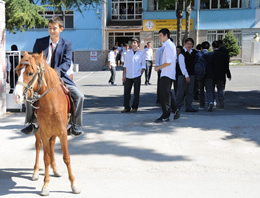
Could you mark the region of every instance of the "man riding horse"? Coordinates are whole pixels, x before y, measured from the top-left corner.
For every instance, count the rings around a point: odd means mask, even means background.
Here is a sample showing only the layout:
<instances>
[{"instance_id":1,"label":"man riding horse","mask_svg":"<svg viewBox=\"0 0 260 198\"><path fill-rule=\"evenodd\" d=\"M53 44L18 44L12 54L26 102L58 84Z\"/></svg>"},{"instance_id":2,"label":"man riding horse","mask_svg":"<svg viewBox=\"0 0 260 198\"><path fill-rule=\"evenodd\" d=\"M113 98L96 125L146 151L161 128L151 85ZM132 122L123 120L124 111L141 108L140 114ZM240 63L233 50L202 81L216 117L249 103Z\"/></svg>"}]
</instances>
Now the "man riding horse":
<instances>
[{"instance_id":1,"label":"man riding horse","mask_svg":"<svg viewBox=\"0 0 260 198\"><path fill-rule=\"evenodd\" d=\"M73 134L71 135L77 136L81 135L83 132L81 128L82 126L82 114L83 108L84 96L79 90L74 83L69 77L66 73L69 69L72 61L72 43L60 37L60 34L64 29L63 21L57 16L49 20L48 28L49 36L43 38L37 39L34 45L33 49L33 53L40 53L43 51L47 59L47 63L53 68L55 69L60 77L64 82L69 90L73 99L75 106L75 123L71 123L71 127L69 127L68 131L68 135ZM29 134L37 132L38 127L36 123L36 119L34 115L34 110L32 106L27 101L26 106L26 113L25 124L30 123L27 127L21 130L24 134Z\"/></svg>"}]
</instances>

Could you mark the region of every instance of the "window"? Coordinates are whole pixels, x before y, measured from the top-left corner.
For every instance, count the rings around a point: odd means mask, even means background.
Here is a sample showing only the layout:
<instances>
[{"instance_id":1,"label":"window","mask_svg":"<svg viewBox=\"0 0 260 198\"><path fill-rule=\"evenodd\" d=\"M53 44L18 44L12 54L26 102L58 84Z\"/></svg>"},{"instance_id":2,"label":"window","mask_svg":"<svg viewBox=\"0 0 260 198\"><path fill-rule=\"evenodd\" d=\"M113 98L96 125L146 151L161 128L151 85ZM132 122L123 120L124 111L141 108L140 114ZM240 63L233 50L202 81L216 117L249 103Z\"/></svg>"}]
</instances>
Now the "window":
<instances>
[{"instance_id":1,"label":"window","mask_svg":"<svg viewBox=\"0 0 260 198\"><path fill-rule=\"evenodd\" d=\"M161 1L157 0L153 0L153 2L152 2L154 5L153 9L149 11L158 10L177 10L177 1L174 5L170 5L164 6L159 3ZM191 4L192 9L194 9L195 5L195 1L193 0ZM183 4L183 9L185 9L185 0ZM148 0L148 4L149 2L149 0Z\"/></svg>"},{"instance_id":2,"label":"window","mask_svg":"<svg viewBox=\"0 0 260 198\"><path fill-rule=\"evenodd\" d=\"M207 36L207 40L211 45L213 41L218 40L223 40L225 36L229 30L211 30L213 31L208 31ZM240 30L233 30L233 33L236 39L238 39L238 45L241 46L242 46L242 34Z\"/></svg>"},{"instance_id":3,"label":"window","mask_svg":"<svg viewBox=\"0 0 260 198\"><path fill-rule=\"evenodd\" d=\"M238 8L249 8L250 6L250 0L201 0L200 4L200 8L203 9L221 9Z\"/></svg>"},{"instance_id":4,"label":"window","mask_svg":"<svg viewBox=\"0 0 260 198\"><path fill-rule=\"evenodd\" d=\"M112 7L111 5L112 20L141 20L142 18L142 0L113 0L111 1Z\"/></svg>"},{"instance_id":5,"label":"window","mask_svg":"<svg viewBox=\"0 0 260 198\"><path fill-rule=\"evenodd\" d=\"M54 11L45 11L45 13L40 13L40 15L41 15L45 18L49 20L50 19L55 16L59 16L62 20L64 24L64 28L74 28L74 12L72 11L60 11L62 12ZM47 26L42 26L44 27L35 27L38 28L47 28Z\"/></svg>"}]
</instances>

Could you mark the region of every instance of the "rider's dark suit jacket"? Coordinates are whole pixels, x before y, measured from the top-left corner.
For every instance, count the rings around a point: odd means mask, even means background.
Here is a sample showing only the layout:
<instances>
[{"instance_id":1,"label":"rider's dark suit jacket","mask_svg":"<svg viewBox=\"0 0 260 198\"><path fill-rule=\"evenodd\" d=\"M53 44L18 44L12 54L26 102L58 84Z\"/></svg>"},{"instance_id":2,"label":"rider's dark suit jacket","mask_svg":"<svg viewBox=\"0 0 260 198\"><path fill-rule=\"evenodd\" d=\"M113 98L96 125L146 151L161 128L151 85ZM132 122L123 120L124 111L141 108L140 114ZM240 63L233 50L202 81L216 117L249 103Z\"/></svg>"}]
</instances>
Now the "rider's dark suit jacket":
<instances>
[{"instance_id":1,"label":"rider's dark suit jacket","mask_svg":"<svg viewBox=\"0 0 260 198\"><path fill-rule=\"evenodd\" d=\"M73 85L75 86L74 82L72 81L66 73L69 69L71 65L72 55L72 43L60 37L59 41L57 45L55 53L54 68L58 71L59 75L66 84ZM36 41L33 48L33 53L40 53L43 51L45 56L48 57L49 47L49 42L50 36L48 36L36 40Z\"/></svg>"}]
</instances>

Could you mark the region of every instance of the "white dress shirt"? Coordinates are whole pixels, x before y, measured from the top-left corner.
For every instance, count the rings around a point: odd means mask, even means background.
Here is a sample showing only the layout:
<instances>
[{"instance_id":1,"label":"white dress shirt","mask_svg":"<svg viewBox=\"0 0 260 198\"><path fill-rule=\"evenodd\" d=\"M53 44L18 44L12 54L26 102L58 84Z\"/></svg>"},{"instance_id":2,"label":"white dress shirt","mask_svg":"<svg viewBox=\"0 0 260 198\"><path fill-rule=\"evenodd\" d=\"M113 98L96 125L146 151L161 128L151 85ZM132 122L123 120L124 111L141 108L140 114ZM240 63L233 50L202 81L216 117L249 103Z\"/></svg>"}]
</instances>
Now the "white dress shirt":
<instances>
[{"instance_id":1,"label":"white dress shirt","mask_svg":"<svg viewBox=\"0 0 260 198\"><path fill-rule=\"evenodd\" d=\"M59 41L59 40L55 43L52 42L51 37L49 40L49 47L48 56L46 62L47 60L48 65L52 65L51 64L52 51L51 42L53 46L53 50L55 50Z\"/></svg>"},{"instance_id":2,"label":"white dress shirt","mask_svg":"<svg viewBox=\"0 0 260 198\"><path fill-rule=\"evenodd\" d=\"M179 59L178 59L180 67L182 73L186 78L189 77L188 70L187 72L185 61L185 56L184 58L183 54L179 54ZM186 53L187 51L187 50L185 47L183 48ZM192 49L188 52L191 54L193 50Z\"/></svg>"},{"instance_id":3,"label":"white dress shirt","mask_svg":"<svg viewBox=\"0 0 260 198\"><path fill-rule=\"evenodd\" d=\"M147 60L152 61L153 59L153 49L152 48L148 49L150 48L146 48L145 50L144 48L143 54L144 52L145 60Z\"/></svg>"},{"instance_id":4,"label":"white dress shirt","mask_svg":"<svg viewBox=\"0 0 260 198\"><path fill-rule=\"evenodd\" d=\"M138 49L135 54L131 48L126 54L124 65L124 68L126 68L126 78L132 79L137 77L141 76L141 73L142 69L146 69L146 63L143 54L139 49Z\"/></svg>"},{"instance_id":5,"label":"white dress shirt","mask_svg":"<svg viewBox=\"0 0 260 198\"><path fill-rule=\"evenodd\" d=\"M169 39L163 44L163 48L164 47L162 58L162 64L169 63L170 63L170 65L161 69L161 77L165 76L171 79L175 80L176 70L176 58L177 54L176 51L176 47L174 43Z\"/></svg>"},{"instance_id":6,"label":"white dress shirt","mask_svg":"<svg viewBox=\"0 0 260 198\"><path fill-rule=\"evenodd\" d=\"M161 47L156 50L155 59L155 66L159 66L162 65L162 56L164 48L164 46Z\"/></svg>"},{"instance_id":7,"label":"white dress shirt","mask_svg":"<svg viewBox=\"0 0 260 198\"><path fill-rule=\"evenodd\" d=\"M115 52L112 50L111 50L108 55L108 61L109 61L111 66L116 66L116 59Z\"/></svg>"}]
</instances>

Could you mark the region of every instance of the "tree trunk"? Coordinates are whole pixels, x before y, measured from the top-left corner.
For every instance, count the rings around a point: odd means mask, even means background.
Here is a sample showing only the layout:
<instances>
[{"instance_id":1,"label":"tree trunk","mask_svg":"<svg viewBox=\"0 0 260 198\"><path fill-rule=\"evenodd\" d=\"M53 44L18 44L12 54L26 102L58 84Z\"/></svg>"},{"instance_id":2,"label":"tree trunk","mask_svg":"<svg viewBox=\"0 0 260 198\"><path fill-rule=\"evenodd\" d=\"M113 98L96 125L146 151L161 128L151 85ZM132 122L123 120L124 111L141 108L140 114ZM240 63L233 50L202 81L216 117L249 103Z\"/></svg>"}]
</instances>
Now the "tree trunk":
<instances>
[{"instance_id":1,"label":"tree trunk","mask_svg":"<svg viewBox=\"0 0 260 198\"><path fill-rule=\"evenodd\" d=\"M182 31L182 25L183 9L183 0L179 0L177 3L177 9L176 13L177 21L177 45L181 45L182 43L181 35Z\"/></svg>"},{"instance_id":2,"label":"tree trunk","mask_svg":"<svg viewBox=\"0 0 260 198\"><path fill-rule=\"evenodd\" d=\"M186 25L185 34L183 38L183 45L185 40L186 39L190 36L190 18L192 10L191 7L191 2L190 0L186 0L185 5L186 21Z\"/></svg>"}]
</instances>

